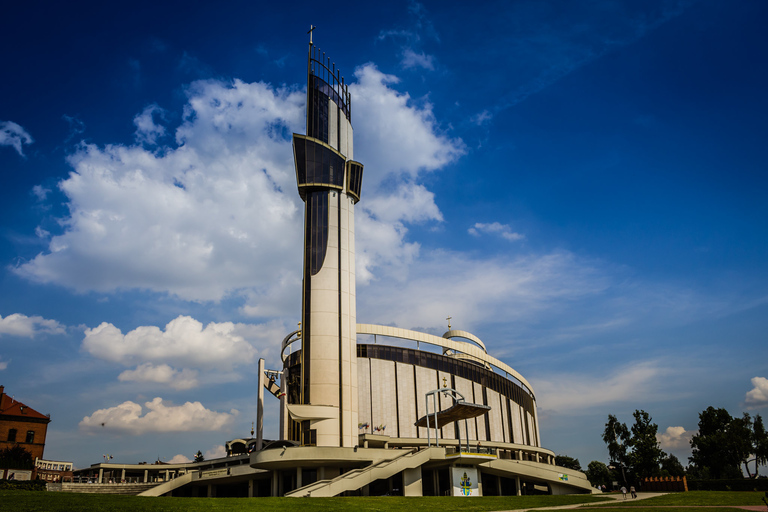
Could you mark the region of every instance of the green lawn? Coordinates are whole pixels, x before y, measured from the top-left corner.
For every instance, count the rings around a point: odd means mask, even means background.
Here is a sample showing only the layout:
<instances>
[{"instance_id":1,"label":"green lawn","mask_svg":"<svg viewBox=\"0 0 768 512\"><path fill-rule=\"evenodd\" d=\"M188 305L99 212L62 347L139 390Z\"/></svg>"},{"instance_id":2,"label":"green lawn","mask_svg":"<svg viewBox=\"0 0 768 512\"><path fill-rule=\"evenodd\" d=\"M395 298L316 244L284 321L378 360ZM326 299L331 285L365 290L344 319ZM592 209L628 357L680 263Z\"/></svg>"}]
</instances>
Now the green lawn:
<instances>
[{"instance_id":1,"label":"green lawn","mask_svg":"<svg viewBox=\"0 0 768 512\"><path fill-rule=\"evenodd\" d=\"M292 498L154 498L8 490L0 490L0 509L17 512L90 512L119 512L152 511L164 512L231 511L245 512L326 511L348 511L357 512L390 511L499 511L536 508L549 508L571 504L583 504L589 506L603 502L609 498L589 495L562 496L483 497L479 498L427 497ZM764 505L761 499L765 494L761 492L721 492L695 491L686 493L677 493L641 500L620 500L614 504L599 507L600 512L626 512L626 508L645 509L654 512L692 512L690 506L721 507L707 508L705 512L732 512L738 509L728 508L740 505Z\"/></svg>"},{"instance_id":2,"label":"green lawn","mask_svg":"<svg viewBox=\"0 0 768 512\"><path fill-rule=\"evenodd\" d=\"M539 507L551 507L570 504L595 503L605 500L588 495L570 496L536 496L461 498L447 497L366 497L344 498L177 498L162 497L155 498L50 492L13 491L0 491L0 509L17 512L57 512L61 511L84 512L92 511L107 512L131 512L136 511L181 512L214 511L265 512L306 511L339 511L362 512L407 510L411 512L422 511L495 511Z\"/></svg>"}]
</instances>

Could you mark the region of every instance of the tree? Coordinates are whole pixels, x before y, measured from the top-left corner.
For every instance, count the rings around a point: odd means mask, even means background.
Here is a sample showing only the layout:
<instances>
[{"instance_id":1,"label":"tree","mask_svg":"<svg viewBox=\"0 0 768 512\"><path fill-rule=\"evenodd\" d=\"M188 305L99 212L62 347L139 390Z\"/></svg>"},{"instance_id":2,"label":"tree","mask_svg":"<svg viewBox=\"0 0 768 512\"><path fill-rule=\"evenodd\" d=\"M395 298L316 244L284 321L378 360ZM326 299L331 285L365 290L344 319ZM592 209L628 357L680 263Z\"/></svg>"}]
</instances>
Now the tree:
<instances>
[{"instance_id":1,"label":"tree","mask_svg":"<svg viewBox=\"0 0 768 512\"><path fill-rule=\"evenodd\" d=\"M631 436L628 443L632 450L630 454L629 459L636 475L640 477L645 477L658 476L659 472L659 465L662 458L665 454L660 448L656 437L658 430L658 424L652 423L652 419L648 413L643 410L636 410L634 413L635 422L631 429Z\"/></svg>"},{"instance_id":2,"label":"tree","mask_svg":"<svg viewBox=\"0 0 768 512\"><path fill-rule=\"evenodd\" d=\"M763 424L763 421L760 415L756 415L753 424L753 447L755 466L754 478L758 478L758 469L759 465L764 465L768 464L768 434Z\"/></svg>"},{"instance_id":3,"label":"tree","mask_svg":"<svg viewBox=\"0 0 768 512\"><path fill-rule=\"evenodd\" d=\"M13 446L2 450L0 450L0 468L7 469L34 469L34 460L30 452L21 446L17 444Z\"/></svg>"},{"instance_id":4,"label":"tree","mask_svg":"<svg viewBox=\"0 0 768 512\"><path fill-rule=\"evenodd\" d=\"M565 455L556 455L555 460L555 465L579 471L582 471L579 460Z\"/></svg>"},{"instance_id":5,"label":"tree","mask_svg":"<svg viewBox=\"0 0 768 512\"><path fill-rule=\"evenodd\" d=\"M727 474L732 474L734 468L738 468L741 462L741 455L736 452L730 429L733 419L725 409L716 409L711 406L699 414L699 427L698 434L694 435L691 440L692 455L689 460L701 472L706 468L712 478L718 479L722 478Z\"/></svg>"},{"instance_id":6,"label":"tree","mask_svg":"<svg viewBox=\"0 0 768 512\"><path fill-rule=\"evenodd\" d=\"M588 468L586 472L586 475L591 484L599 486L604 485L608 487L611 487L612 477L608 468L604 463L597 461L593 461L588 464Z\"/></svg>"},{"instance_id":7,"label":"tree","mask_svg":"<svg viewBox=\"0 0 768 512\"><path fill-rule=\"evenodd\" d=\"M612 464L619 465L621 469L622 479L625 485L627 482L624 468L629 465L628 448L628 443L630 436L630 432L625 423L620 423L615 415L608 415L608 421L605 425L605 429L602 437L607 446Z\"/></svg>"},{"instance_id":8,"label":"tree","mask_svg":"<svg viewBox=\"0 0 768 512\"><path fill-rule=\"evenodd\" d=\"M676 456L672 454L668 454L661 459L661 466L662 472L666 472L670 476L685 476L685 470L682 464Z\"/></svg>"},{"instance_id":9,"label":"tree","mask_svg":"<svg viewBox=\"0 0 768 512\"><path fill-rule=\"evenodd\" d=\"M730 438L733 455L738 461L739 468L743 464L746 470L747 474L750 474L748 466L750 455L753 451L753 442L754 438L752 420L748 413L743 413L742 418L733 418L727 430Z\"/></svg>"},{"instance_id":10,"label":"tree","mask_svg":"<svg viewBox=\"0 0 768 512\"><path fill-rule=\"evenodd\" d=\"M194 461L195 462L203 462L205 459L201 451L199 451L195 454Z\"/></svg>"}]
</instances>

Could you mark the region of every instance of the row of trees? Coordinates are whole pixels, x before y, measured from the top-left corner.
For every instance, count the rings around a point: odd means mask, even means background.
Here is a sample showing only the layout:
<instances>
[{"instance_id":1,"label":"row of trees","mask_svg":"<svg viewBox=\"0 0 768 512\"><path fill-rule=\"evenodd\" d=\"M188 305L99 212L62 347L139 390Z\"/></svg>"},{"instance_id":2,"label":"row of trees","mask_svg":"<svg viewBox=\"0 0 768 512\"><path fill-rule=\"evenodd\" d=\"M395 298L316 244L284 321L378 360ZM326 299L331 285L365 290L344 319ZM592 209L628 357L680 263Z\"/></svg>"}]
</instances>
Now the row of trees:
<instances>
[{"instance_id":1,"label":"row of trees","mask_svg":"<svg viewBox=\"0 0 768 512\"><path fill-rule=\"evenodd\" d=\"M629 427L613 415L609 415L602 437L607 446L611 463L607 465L598 461L590 462L585 472L592 484L610 487L612 482L633 483L644 477L663 476L684 476L701 479L743 478L742 467L751 478L758 478L758 466L768 464L768 436L760 414L753 418L746 412L740 417L731 417L727 410L710 407L699 414L699 432L691 438L692 455L686 469L674 454L666 454L661 448L657 439L658 427L647 412L638 409L633 413L634 423ZM558 455L555 460L558 465L582 471L579 461L570 457Z\"/></svg>"},{"instance_id":2,"label":"row of trees","mask_svg":"<svg viewBox=\"0 0 768 512\"><path fill-rule=\"evenodd\" d=\"M699 415L699 431L691 440L692 455L690 461L697 476L701 478L742 478L741 466L743 465L745 472L753 478L758 478L759 466L768 463L768 437L761 416L757 415L753 418L747 413L743 413L742 417L732 417L724 408L716 409L710 406ZM750 470L749 463L754 463L754 473Z\"/></svg>"}]
</instances>

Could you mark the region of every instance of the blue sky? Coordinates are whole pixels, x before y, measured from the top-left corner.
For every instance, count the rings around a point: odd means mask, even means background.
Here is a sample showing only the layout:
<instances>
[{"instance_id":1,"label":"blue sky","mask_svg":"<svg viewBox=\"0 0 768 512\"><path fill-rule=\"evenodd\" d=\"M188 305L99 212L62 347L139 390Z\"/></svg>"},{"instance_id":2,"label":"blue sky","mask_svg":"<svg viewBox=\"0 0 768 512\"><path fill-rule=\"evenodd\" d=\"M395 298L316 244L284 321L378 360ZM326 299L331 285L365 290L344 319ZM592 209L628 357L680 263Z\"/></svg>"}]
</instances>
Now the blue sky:
<instances>
[{"instance_id":1,"label":"blue sky","mask_svg":"<svg viewBox=\"0 0 768 512\"><path fill-rule=\"evenodd\" d=\"M19 400L52 417L45 456L87 466L109 453L119 462L189 459L198 449L214 457L226 440L247 434L255 417L257 358L277 368L280 341L300 320L302 206L295 187L290 134L303 131L307 29L316 24L315 42L340 67L351 90L356 159L366 164L362 199L357 208L358 321L444 333L448 315L454 328L471 331L532 383L537 394L543 446L587 462L609 459L600 434L609 413L628 423L635 408L648 411L660 428L662 447L686 461L699 413L708 406L765 414L768 406L768 145L767 3L747 0L741 2L687 1L595 2L538 1L341 4L227 2L210 7L179 2L83 3L16 3L3 9L0 95L0 170L3 178L0 233L0 383ZM276 437L276 402L267 405L266 437Z\"/></svg>"}]
</instances>

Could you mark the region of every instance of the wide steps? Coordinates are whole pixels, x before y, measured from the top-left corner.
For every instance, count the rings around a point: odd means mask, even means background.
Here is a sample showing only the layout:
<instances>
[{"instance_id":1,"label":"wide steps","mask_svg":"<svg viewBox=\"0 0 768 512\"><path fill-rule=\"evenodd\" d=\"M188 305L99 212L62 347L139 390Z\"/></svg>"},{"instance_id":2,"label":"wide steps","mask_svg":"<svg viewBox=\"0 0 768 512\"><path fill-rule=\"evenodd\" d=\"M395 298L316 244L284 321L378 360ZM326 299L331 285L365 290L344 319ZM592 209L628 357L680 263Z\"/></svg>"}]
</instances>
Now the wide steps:
<instances>
[{"instance_id":1,"label":"wide steps","mask_svg":"<svg viewBox=\"0 0 768 512\"><path fill-rule=\"evenodd\" d=\"M157 483L123 484L98 484L76 483L69 483L65 482L61 484L61 492L82 493L104 494L119 495L137 495L155 487L159 484Z\"/></svg>"},{"instance_id":2,"label":"wide steps","mask_svg":"<svg viewBox=\"0 0 768 512\"><path fill-rule=\"evenodd\" d=\"M321 480L294 490L285 494L286 497L332 497L347 491L354 491L378 479L388 478L401 471L419 466L434 457L444 458L445 454L444 448L429 448L417 451L413 450L406 450L395 458L377 461L366 467L352 470L341 475L331 480Z\"/></svg>"}]
</instances>

